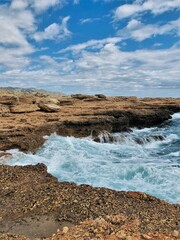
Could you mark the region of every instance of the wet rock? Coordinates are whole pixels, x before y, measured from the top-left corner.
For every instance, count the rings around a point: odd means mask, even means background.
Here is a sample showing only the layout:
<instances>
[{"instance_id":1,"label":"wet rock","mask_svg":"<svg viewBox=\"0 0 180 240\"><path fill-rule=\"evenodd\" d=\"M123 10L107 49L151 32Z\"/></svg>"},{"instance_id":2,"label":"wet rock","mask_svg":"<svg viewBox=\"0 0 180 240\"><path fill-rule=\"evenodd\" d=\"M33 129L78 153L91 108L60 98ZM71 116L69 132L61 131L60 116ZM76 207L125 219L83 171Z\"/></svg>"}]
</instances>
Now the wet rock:
<instances>
[{"instance_id":1,"label":"wet rock","mask_svg":"<svg viewBox=\"0 0 180 240\"><path fill-rule=\"evenodd\" d=\"M0 158L2 157L5 158L13 156L9 153L0 151Z\"/></svg>"},{"instance_id":2,"label":"wet rock","mask_svg":"<svg viewBox=\"0 0 180 240\"><path fill-rule=\"evenodd\" d=\"M136 137L135 142L141 145L155 141L161 141L165 140L164 136L160 135L154 135L150 136L146 136L141 138L137 138Z\"/></svg>"}]
</instances>

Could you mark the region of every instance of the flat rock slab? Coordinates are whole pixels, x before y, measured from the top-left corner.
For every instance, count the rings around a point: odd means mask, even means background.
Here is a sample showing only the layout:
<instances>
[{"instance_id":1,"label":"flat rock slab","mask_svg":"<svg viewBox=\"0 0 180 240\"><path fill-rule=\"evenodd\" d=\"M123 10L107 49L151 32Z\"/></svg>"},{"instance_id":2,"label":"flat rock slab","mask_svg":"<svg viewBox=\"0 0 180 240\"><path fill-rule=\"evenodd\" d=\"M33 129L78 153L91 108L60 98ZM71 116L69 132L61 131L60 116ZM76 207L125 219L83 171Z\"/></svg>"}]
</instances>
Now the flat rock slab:
<instances>
[{"instance_id":1,"label":"flat rock slab","mask_svg":"<svg viewBox=\"0 0 180 240\"><path fill-rule=\"evenodd\" d=\"M8 108L10 108L10 112L13 113L25 113L34 112L40 110L40 108L35 104L26 104L20 103L22 104L13 105Z\"/></svg>"}]
</instances>

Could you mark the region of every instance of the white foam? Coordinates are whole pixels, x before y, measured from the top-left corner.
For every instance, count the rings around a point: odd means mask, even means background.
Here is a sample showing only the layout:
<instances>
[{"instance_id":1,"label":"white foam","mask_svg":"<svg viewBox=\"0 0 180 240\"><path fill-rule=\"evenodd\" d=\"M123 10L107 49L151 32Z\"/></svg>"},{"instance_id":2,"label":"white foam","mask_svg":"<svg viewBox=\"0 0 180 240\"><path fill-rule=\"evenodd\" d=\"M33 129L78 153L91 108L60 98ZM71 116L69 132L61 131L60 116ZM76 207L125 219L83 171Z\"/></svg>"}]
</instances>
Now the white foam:
<instances>
[{"instance_id":1,"label":"white foam","mask_svg":"<svg viewBox=\"0 0 180 240\"><path fill-rule=\"evenodd\" d=\"M172 115L172 119L180 119L180 113L176 113Z\"/></svg>"},{"instance_id":2,"label":"white foam","mask_svg":"<svg viewBox=\"0 0 180 240\"><path fill-rule=\"evenodd\" d=\"M10 151L13 155L13 159L8 161L10 165L19 165L36 164L41 162L47 165L48 171L57 177L61 181L66 181L75 182L79 184L89 184L95 186L112 188L118 190L130 190L143 191L171 202L177 203L180 202L179 183L180 168L174 167L171 161L166 161L162 158L151 156L152 150L140 145L133 143L132 144L125 142L121 144L107 144L97 143L87 139L77 139L73 137L60 137L53 133L48 139L42 148L38 151L36 155L22 153L16 150Z\"/></svg>"},{"instance_id":3,"label":"white foam","mask_svg":"<svg viewBox=\"0 0 180 240\"><path fill-rule=\"evenodd\" d=\"M175 151L177 152L173 152L169 154L169 156L178 157L180 157L180 151Z\"/></svg>"},{"instance_id":4,"label":"white foam","mask_svg":"<svg viewBox=\"0 0 180 240\"><path fill-rule=\"evenodd\" d=\"M132 129L134 133L148 133L153 131L157 129L157 127L149 127L151 128L146 128L140 129L134 128Z\"/></svg>"},{"instance_id":5,"label":"white foam","mask_svg":"<svg viewBox=\"0 0 180 240\"><path fill-rule=\"evenodd\" d=\"M99 143L92 141L92 136L81 139L77 139L73 137L62 137L55 134L45 137L46 141L42 148L35 154L26 154L16 150L8 151L13 155L13 159L7 159L7 163L11 165L19 165L36 164L41 162L47 165L48 171L57 177L61 181L72 181L82 185L82 183L102 187L106 187L118 190L128 190L143 191L173 203L180 203L180 170L179 166L180 154L180 134L178 120L175 119L180 118L180 113L173 115L172 124L158 128L148 128L139 130L134 129L132 133L114 133L115 143ZM164 140L153 139L152 135L157 136L165 136ZM143 144L137 144L137 139L142 140ZM108 134L105 135L107 142L108 140ZM151 142L145 140L147 136Z\"/></svg>"},{"instance_id":6,"label":"white foam","mask_svg":"<svg viewBox=\"0 0 180 240\"><path fill-rule=\"evenodd\" d=\"M164 143L168 144L169 143L173 142L174 140L178 140L179 138L180 137L176 134L170 134L170 136L169 134L163 142Z\"/></svg>"}]
</instances>

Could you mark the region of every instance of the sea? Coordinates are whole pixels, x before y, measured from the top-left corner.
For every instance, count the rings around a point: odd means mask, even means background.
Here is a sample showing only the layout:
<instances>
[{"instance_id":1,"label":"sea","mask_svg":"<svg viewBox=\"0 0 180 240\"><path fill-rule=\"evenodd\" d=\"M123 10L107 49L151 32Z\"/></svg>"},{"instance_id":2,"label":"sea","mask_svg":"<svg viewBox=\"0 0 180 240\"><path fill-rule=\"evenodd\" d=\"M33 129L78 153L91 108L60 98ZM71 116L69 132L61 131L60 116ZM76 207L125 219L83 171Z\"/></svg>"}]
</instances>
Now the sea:
<instances>
[{"instance_id":1,"label":"sea","mask_svg":"<svg viewBox=\"0 0 180 240\"><path fill-rule=\"evenodd\" d=\"M157 127L140 129L132 129L132 132L124 133L113 133L113 141L109 139L108 134L103 132L100 138L100 142L94 142L91 136L84 138L76 138L72 136L66 137L59 136L55 133L49 136L43 136L46 140L45 144L34 154L29 153L25 154L17 149L9 151L14 157L4 160L4 163L11 165L25 165L43 163L47 166L48 172L57 177L60 182L63 181L74 182L78 184L88 184L97 187L103 187L123 191L140 191L157 197L171 203L180 203L180 113L175 113L172 118L162 125ZM156 138L152 136L162 136Z\"/></svg>"}]
</instances>

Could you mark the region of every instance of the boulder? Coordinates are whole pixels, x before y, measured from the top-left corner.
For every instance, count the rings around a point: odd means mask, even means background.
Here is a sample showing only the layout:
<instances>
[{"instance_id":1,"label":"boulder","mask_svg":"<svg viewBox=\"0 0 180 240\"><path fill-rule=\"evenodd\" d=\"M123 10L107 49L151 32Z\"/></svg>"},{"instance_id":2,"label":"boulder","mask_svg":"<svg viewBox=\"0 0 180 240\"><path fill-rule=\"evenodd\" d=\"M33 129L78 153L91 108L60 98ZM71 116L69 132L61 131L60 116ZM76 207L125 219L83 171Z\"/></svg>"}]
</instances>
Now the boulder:
<instances>
[{"instance_id":1,"label":"boulder","mask_svg":"<svg viewBox=\"0 0 180 240\"><path fill-rule=\"evenodd\" d=\"M86 99L92 97L91 95L81 94L74 94L72 95L71 96L71 97L77 99L81 100Z\"/></svg>"},{"instance_id":2,"label":"boulder","mask_svg":"<svg viewBox=\"0 0 180 240\"><path fill-rule=\"evenodd\" d=\"M0 97L0 104L10 105L17 104L18 100L18 98L16 96L10 95L5 96L7 95L3 96L2 94Z\"/></svg>"},{"instance_id":3,"label":"boulder","mask_svg":"<svg viewBox=\"0 0 180 240\"><path fill-rule=\"evenodd\" d=\"M0 151L0 158L4 157L3 158L11 157L12 155L11 154L6 152Z\"/></svg>"},{"instance_id":4,"label":"boulder","mask_svg":"<svg viewBox=\"0 0 180 240\"><path fill-rule=\"evenodd\" d=\"M58 105L59 104L59 100L57 98L53 98L49 97L50 98L46 98L45 101L47 103L55 104Z\"/></svg>"},{"instance_id":5,"label":"boulder","mask_svg":"<svg viewBox=\"0 0 180 240\"><path fill-rule=\"evenodd\" d=\"M61 108L57 104L49 103L40 102L39 105L38 105L41 111L50 112L59 112Z\"/></svg>"},{"instance_id":6,"label":"boulder","mask_svg":"<svg viewBox=\"0 0 180 240\"><path fill-rule=\"evenodd\" d=\"M10 112L13 113L25 113L34 112L40 110L40 108L35 104L21 104L17 105L14 105L10 106Z\"/></svg>"},{"instance_id":7,"label":"boulder","mask_svg":"<svg viewBox=\"0 0 180 240\"><path fill-rule=\"evenodd\" d=\"M102 99L106 99L107 97L105 95L101 94L95 94L95 96Z\"/></svg>"}]
</instances>

